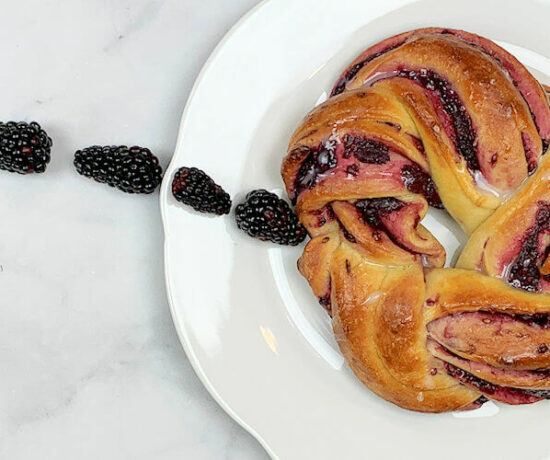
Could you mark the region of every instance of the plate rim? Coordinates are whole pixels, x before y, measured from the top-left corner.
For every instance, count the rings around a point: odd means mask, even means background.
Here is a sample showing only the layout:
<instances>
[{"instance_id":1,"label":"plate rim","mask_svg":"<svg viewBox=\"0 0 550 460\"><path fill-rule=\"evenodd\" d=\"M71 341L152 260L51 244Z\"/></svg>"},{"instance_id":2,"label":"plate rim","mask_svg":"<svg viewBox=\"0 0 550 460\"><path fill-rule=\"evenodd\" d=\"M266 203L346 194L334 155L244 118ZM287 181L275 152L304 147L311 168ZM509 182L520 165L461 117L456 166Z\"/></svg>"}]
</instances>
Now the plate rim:
<instances>
[{"instance_id":1,"label":"plate rim","mask_svg":"<svg viewBox=\"0 0 550 460\"><path fill-rule=\"evenodd\" d=\"M219 406L240 426L256 439L271 458L279 458L264 438L235 411L219 394L203 369L188 339L184 322L177 320L178 316L175 306L168 269L168 247L166 210L167 206L167 199L171 177L165 174L162 181L159 195L161 218L164 236L163 253L164 281L171 318L181 345L195 373L204 387ZM243 24L273 0L262 0L246 12L235 22L216 45L201 68L194 82L184 107L178 127L178 133L174 153L164 171L171 170L178 150L182 141L183 133L188 117L188 113L198 88L207 72L225 45Z\"/></svg>"},{"instance_id":2,"label":"plate rim","mask_svg":"<svg viewBox=\"0 0 550 460\"><path fill-rule=\"evenodd\" d=\"M168 209L171 178L167 174L163 179L160 192L160 204L161 216L164 232L164 260L165 284L170 311L179 340L193 369L203 385L221 408L237 423L255 438L265 450L271 458L280 458L263 436L244 420L220 394L208 376L195 352L192 343L188 338L189 325L186 326L185 321L181 321L181 314L176 307L176 301L172 286L173 282L169 273L169 254ZM179 150L183 150L181 146L189 116L190 109L195 99L196 93L212 65L227 43L235 34L242 27L266 5L275 3L271 0L261 0L238 19L236 23L225 33L208 57L197 76L185 104L178 130L177 140L172 157L165 170L173 172L176 154ZM401 6L411 3L415 3L415 0L405 0ZM187 156L182 151L180 161ZM549 4L550 0L542 0L541 3ZM270 433L264 433L265 437Z\"/></svg>"}]
</instances>

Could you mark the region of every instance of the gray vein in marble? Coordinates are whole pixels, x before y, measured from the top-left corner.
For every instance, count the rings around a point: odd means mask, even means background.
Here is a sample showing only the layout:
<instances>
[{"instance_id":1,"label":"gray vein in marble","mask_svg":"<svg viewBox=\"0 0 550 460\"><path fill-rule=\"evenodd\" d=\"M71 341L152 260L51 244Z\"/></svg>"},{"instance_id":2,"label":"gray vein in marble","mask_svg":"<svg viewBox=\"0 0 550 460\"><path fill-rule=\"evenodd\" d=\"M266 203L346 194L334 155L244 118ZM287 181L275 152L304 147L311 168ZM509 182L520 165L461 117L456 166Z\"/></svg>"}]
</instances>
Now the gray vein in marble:
<instances>
[{"instance_id":1,"label":"gray vein in marble","mask_svg":"<svg viewBox=\"0 0 550 460\"><path fill-rule=\"evenodd\" d=\"M38 120L55 141L48 173L27 178L0 172L2 224L0 228L0 321L0 459L23 460L39 458L86 459L266 458L265 453L255 440L231 420L207 393L193 371L176 336L165 297L162 254L163 239L157 196L129 196L76 175L72 162L74 150L93 144L134 143L151 147L166 166L173 150L183 105L198 72L208 54L234 21L255 4L256 0L54 0L23 0L4 4L0 21L0 50L10 69L0 73L0 83L4 89L1 119Z\"/></svg>"}]
</instances>

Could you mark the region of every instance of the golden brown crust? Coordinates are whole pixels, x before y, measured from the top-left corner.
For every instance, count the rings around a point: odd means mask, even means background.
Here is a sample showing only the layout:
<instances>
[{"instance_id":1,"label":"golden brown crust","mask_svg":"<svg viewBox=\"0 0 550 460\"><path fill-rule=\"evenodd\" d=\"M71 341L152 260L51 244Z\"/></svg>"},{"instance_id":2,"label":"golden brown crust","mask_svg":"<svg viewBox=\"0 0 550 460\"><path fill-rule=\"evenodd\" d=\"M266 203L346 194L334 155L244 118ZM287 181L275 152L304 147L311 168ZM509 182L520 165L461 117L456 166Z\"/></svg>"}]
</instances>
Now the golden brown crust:
<instances>
[{"instance_id":1,"label":"golden brown crust","mask_svg":"<svg viewBox=\"0 0 550 460\"><path fill-rule=\"evenodd\" d=\"M312 237L297 265L316 295L330 308L335 336L345 359L359 379L375 393L401 407L422 412L439 412L469 408L482 395L514 404L537 401L541 397L518 389L550 389L550 377L536 372L541 368L550 368L550 319L545 323L550 311L550 283L547 244L550 248L550 162L542 160L543 146L550 138L550 109L544 90L518 61L489 40L461 31L432 28L412 31L389 39L363 52L340 77L329 100L312 110L292 135L281 170L287 191L296 204L298 216ZM430 205L442 204L471 238L455 269L444 269L445 251L433 235L420 224ZM522 267L533 252L537 273Z\"/></svg>"},{"instance_id":2,"label":"golden brown crust","mask_svg":"<svg viewBox=\"0 0 550 460\"><path fill-rule=\"evenodd\" d=\"M333 254L340 244L340 235L336 232L331 233L312 238L307 244L301 257L298 262L298 268L300 272L307 280L314 294L319 298L325 298L330 295L330 285L331 281L330 268Z\"/></svg>"},{"instance_id":3,"label":"golden brown crust","mask_svg":"<svg viewBox=\"0 0 550 460\"><path fill-rule=\"evenodd\" d=\"M539 154L541 150L541 143L527 105L497 61L488 58L484 52L451 35L443 38L439 35L426 34L371 62L362 69L349 87L351 89L363 86L364 82L374 74L393 70L397 63L405 62L408 68L426 68L437 69L438 74L453 84L453 88L460 94L469 95L461 101L467 109L478 132L478 147L480 155L491 156L494 152L499 152L499 160L492 168L489 162L481 162L483 174L494 186L503 190L514 190L521 182L521 175L517 174L518 167L524 178L527 172L525 162L513 152L524 150L518 132L524 132L537 141Z\"/></svg>"},{"instance_id":4,"label":"golden brown crust","mask_svg":"<svg viewBox=\"0 0 550 460\"><path fill-rule=\"evenodd\" d=\"M341 350L351 368L361 381L377 394L402 407L412 410L431 412L439 412L458 409L477 399L479 394L462 386L444 373L440 365L425 352L425 335L421 329L423 296L422 267L418 264L401 267L390 268L370 262L344 243L334 254L331 270L333 290L333 326L335 335ZM399 289L398 287L406 284L412 289Z\"/></svg>"}]
</instances>

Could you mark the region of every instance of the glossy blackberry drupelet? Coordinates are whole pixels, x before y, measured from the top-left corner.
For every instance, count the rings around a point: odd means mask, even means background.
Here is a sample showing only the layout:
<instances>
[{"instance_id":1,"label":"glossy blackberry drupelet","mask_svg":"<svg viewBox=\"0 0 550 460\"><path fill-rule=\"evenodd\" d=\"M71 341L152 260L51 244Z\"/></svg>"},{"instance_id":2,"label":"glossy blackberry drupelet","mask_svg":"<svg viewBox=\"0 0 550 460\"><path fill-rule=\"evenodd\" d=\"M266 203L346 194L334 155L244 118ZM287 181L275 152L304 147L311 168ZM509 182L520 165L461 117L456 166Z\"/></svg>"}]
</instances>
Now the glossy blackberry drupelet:
<instances>
[{"instance_id":1,"label":"glossy blackberry drupelet","mask_svg":"<svg viewBox=\"0 0 550 460\"><path fill-rule=\"evenodd\" d=\"M159 165L158 158L148 149L136 146L131 147L123 146L92 146L75 152L74 163L78 173L86 177L92 178L98 182L104 183L128 193L152 193L162 181L162 169Z\"/></svg>"},{"instance_id":2,"label":"glossy blackberry drupelet","mask_svg":"<svg viewBox=\"0 0 550 460\"><path fill-rule=\"evenodd\" d=\"M287 202L281 199L276 195L260 188L247 194L245 202L238 205L235 212L237 225L240 229L246 232L250 236L265 241L270 241L278 244L295 246L304 240L307 234L305 228L300 224L296 215Z\"/></svg>"},{"instance_id":3,"label":"glossy blackberry drupelet","mask_svg":"<svg viewBox=\"0 0 550 460\"><path fill-rule=\"evenodd\" d=\"M204 213L210 213L218 215L229 214L231 207L231 201L230 196L203 171L194 167L181 167L175 174L172 183L172 192L174 197L179 201L194 208L197 211Z\"/></svg>"},{"instance_id":4,"label":"glossy blackberry drupelet","mask_svg":"<svg viewBox=\"0 0 550 460\"><path fill-rule=\"evenodd\" d=\"M50 160L52 141L45 131L35 122L28 123L24 122L15 122L11 121L6 123L0 122L0 169L21 174L38 173L44 172Z\"/></svg>"}]
</instances>

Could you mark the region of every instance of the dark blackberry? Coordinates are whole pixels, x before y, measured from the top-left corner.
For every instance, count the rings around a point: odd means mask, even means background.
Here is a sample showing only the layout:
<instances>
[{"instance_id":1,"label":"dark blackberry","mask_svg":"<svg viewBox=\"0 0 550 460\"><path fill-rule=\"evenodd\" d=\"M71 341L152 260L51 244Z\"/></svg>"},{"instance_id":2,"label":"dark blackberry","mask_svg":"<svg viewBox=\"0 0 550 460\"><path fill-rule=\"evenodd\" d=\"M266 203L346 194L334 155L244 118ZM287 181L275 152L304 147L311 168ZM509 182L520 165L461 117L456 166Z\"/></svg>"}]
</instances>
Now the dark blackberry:
<instances>
[{"instance_id":1,"label":"dark blackberry","mask_svg":"<svg viewBox=\"0 0 550 460\"><path fill-rule=\"evenodd\" d=\"M45 171L50 159L52 140L37 122L28 123L24 122L15 122L11 121L6 123L0 122L0 169L21 174L36 173L41 173Z\"/></svg>"},{"instance_id":2,"label":"dark blackberry","mask_svg":"<svg viewBox=\"0 0 550 460\"><path fill-rule=\"evenodd\" d=\"M98 182L104 183L128 193L152 193L162 181L162 169L159 165L158 158L148 149L136 146L131 147L123 146L92 146L75 152L74 163L78 173L86 177L92 178Z\"/></svg>"},{"instance_id":3,"label":"dark blackberry","mask_svg":"<svg viewBox=\"0 0 550 460\"><path fill-rule=\"evenodd\" d=\"M204 171L194 167L181 167L175 174L172 183L172 192L174 197L179 201L194 208L197 211L205 213L212 213L218 215L229 214L231 207L231 200L229 194L224 191L221 186L217 185Z\"/></svg>"},{"instance_id":4,"label":"dark blackberry","mask_svg":"<svg viewBox=\"0 0 550 460\"><path fill-rule=\"evenodd\" d=\"M235 212L237 225L240 229L244 231L250 236L265 241L270 241L278 244L295 246L304 240L306 236L306 230L299 222L297 217L286 201L278 198L278 196L265 190L261 189L248 193L245 202L238 205Z\"/></svg>"}]
</instances>

